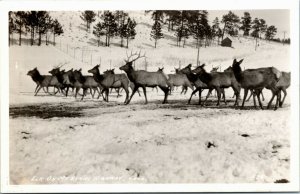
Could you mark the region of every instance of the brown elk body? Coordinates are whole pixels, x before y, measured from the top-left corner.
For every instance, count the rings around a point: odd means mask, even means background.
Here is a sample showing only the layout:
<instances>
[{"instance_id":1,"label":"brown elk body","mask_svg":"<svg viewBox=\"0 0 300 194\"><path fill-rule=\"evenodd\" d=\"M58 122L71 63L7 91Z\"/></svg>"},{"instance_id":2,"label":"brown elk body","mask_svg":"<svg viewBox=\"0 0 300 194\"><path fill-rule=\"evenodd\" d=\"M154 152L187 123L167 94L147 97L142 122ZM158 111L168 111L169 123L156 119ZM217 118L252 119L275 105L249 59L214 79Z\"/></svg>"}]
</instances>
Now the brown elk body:
<instances>
[{"instance_id":1,"label":"brown elk body","mask_svg":"<svg viewBox=\"0 0 300 194\"><path fill-rule=\"evenodd\" d=\"M222 88L225 88L232 87L233 90L236 95L236 100L234 105L238 105L238 98L240 90L239 84L236 79L233 72L221 72L207 73L204 68L204 64L200 66L199 66L195 69L192 72L197 74L202 82L204 82L209 88L214 89L217 91L217 95L218 99L217 106L221 105L220 104L221 94ZM226 100L225 95L224 93L224 101L226 105Z\"/></svg>"},{"instance_id":2,"label":"brown elk body","mask_svg":"<svg viewBox=\"0 0 300 194\"><path fill-rule=\"evenodd\" d=\"M97 81L96 82L93 76L83 76L81 72L83 70L79 69L80 70L75 70L73 73L75 81L74 83L75 93L75 98L77 98L77 95L80 89L83 89L83 94L81 100L83 100L84 96L85 96L88 89L90 89L93 98L95 93L95 91L93 95L92 90L96 91L100 94L101 87Z\"/></svg>"},{"instance_id":3,"label":"brown elk body","mask_svg":"<svg viewBox=\"0 0 300 194\"><path fill-rule=\"evenodd\" d=\"M142 70L134 70L133 65L133 61L137 60L137 59L141 58L140 53L139 53L136 59L132 60L129 60L129 59L132 55L129 58L128 56L128 60L125 60L126 64L120 67L120 70L122 70L126 72L127 76L131 82L133 82L135 86L134 87L133 91L129 99L126 104L129 104L133 96L140 86L141 88L142 86L145 98L145 103L147 103L148 102L146 92L146 87L155 87L157 86L164 92L165 96L163 102L164 103L168 102L167 101L168 94L169 90L169 84L166 75L160 72L150 72Z\"/></svg>"},{"instance_id":4,"label":"brown elk body","mask_svg":"<svg viewBox=\"0 0 300 194\"><path fill-rule=\"evenodd\" d=\"M261 104L260 96L262 89L266 88L272 91L272 94L277 96L277 100L275 105L275 109L277 109L279 102L280 98L280 94L279 89L275 86L278 81L280 76L281 76L281 72L277 70L277 69L273 67L269 67L256 69L247 69L243 71L242 70L240 66L240 65L243 61L243 59L239 61L235 60L234 58L232 68L237 81L240 83L241 87L245 89L244 96L242 106L243 107L249 90L253 90L253 97L255 105L256 105L255 100L255 96L257 96L261 109L263 109L262 102ZM271 107L271 101L270 101L267 108Z\"/></svg>"},{"instance_id":5,"label":"brown elk body","mask_svg":"<svg viewBox=\"0 0 300 194\"><path fill-rule=\"evenodd\" d=\"M113 70L105 71L107 72L102 75L100 73L99 69L99 65L96 65L95 67L89 70L88 71L88 72L93 74L94 79L100 84L103 89L101 93L105 92L106 96L105 101L108 101L109 89L110 88L122 88L125 90L126 94L126 98L124 102L125 103L126 103L129 97L129 91L128 89L129 85L129 81L125 74L114 74L114 72Z\"/></svg>"},{"instance_id":6,"label":"brown elk body","mask_svg":"<svg viewBox=\"0 0 300 194\"><path fill-rule=\"evenodd\" d=\"M37 95L41 88L42 89L43 87L43 90L47 93L48 93L48 87L53 87L58 89L59 91L62 86L59 82L55 76L49 75L41 75L37 69L38 68L34 68L33 70L28 71L27 75L31 76L32 79L37 85L35 89L35 96ZM46 87L46 91L45 91L45 87Z\"/></svg>"}]
</instances>

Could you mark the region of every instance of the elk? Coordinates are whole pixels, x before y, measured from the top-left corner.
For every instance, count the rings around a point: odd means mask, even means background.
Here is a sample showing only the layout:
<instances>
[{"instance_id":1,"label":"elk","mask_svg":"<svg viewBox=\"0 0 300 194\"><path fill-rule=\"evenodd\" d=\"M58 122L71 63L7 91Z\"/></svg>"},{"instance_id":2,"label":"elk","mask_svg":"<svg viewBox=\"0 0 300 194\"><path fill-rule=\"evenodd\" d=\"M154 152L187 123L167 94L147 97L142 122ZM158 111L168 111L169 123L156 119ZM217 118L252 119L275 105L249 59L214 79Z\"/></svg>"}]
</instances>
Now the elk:
<instances>
[{"instance_id":1,"label":"elk","mask_svg":"<svg viewBox=\"0 0 300 194\"><path fill-rule=\"evenodd\" d=\"M209 91L206 96L204 103L205 104L212 90L212 88L210 88L198 78L200 77L198 76L193 73L192 74L191 66L193 65L189 64L184 68L180 70L181 73L186 74L186 75L189 80L196 88L192 93L188 101L188 103L189 105L192 98L192 96L197 92L199 92L199 100L198 104L201 105L201 94L204 89L209 89Z\"/></svg>"},{"instance_id":2,"label":"elk","mask_svg":"<svg viewBox=\"0 0 300 194\"><path fill-rule=\"evenodd\" d=\"M96 65L95 67L87 71L90 73L92 73L94 78L98 84L100 84L103 89L101 93L102 95L105 91L106 96L105 101L107 101L108 103L109 88L122 88L125 90L126 94L126 98L124 102L125 104L128 100L129 96L129 91L128 89L129 85L129 81L125 74L114 74L114 70L112 70L106 71L102 76L100 73L99 69L99 65Z\"/></svg>"},{"instance_id":3,"label":"elk","mask_svg":"<svg viewBox=\"0 0 300 194\"><path fill-rule=\"evenodd\" d=\"M182 88L181 95L184 91L186 87L186 92L187 90L187 88L192 88L190 89L194 90L192 85L190 81L188 79L186 75L180 72L180 70L175 68L175 74L168 74L167 76L170 88L170 95L172 90L173 92L174 87L182 86ZM163 67L161 70L160 67L158 71L164 72L163 71Z\"/></svg>"},{"instance_id":4,"label":"elk","mask_svg":"<svg viewBox=\"0 0 300 194\"><path fill-rule=\"evenodd\" d=\"M104 74L106 74L110 73L116 76L117 77L115 77L117 81L115 82L114 83L112 87L110 87L112 92L112 89L115 89L117 93L117 99L120 95L119 96L119 92L123 89L121 81L126 78L128 80L129 84L128 86L133 90L134 86L134 83L130 82L126 75L127 74L115 74L114 69L112 69L104 71ZM137 91L139 95L140 96L141 96L139 90Z\"/></svg>"},{"instance_id":5,"label":"elk","mask_svg":"<svg viewBox=\"0 0 300 194\"><path fill-rule=\"evenodd\" d=\"M33 70L28 71L27 76L28 74L37 85L34 92L35 92L35 95L33 96L36 96L40 90L41 89L43 88L44 92L47 93L48 93L48 87L51 87L58 88L58 90L55 94L55 91L54 92L55 95L60 89L62 86L58 81L56 77L49 75L41 75L38 70L36 66ZM45 92L45 88L46 86L46 90Z\"/></svg>"},{"instance_id":6,"label":"elk","mask_svg":"<svg viewBox=\"0 0 300 194\"><path fill-rule=\"evenodd\" d=\"M232 87L236 96L235 106L238 105L238 98L240 90L239 84L236 79L233 73L234 72L223 72L207 73L205 69L204 68L205 64L204 64L200 66L199 66L195 69L192 72L198 75L200 80L206 84L209 88L214 89L217 91L217 95L218 99L217 106L221 105L220 104L221 94L221 89L224 88ZM227 105L226 101L225 94L224 95L224 101Z\"/></svg>"},{"instance_id":7,"label":"elk","mask_svg":"<svg viewBox=\"0 0 300 194\"><path fill-rule=\"evenodd\" d=\"M286 89L290 86L291 73L289 72L281 72L281 75L278 82L276 83L276 87L279 91L280 92L282 91L284 94L284 96L282 100L280 98L279 103L279 107L283 107L282 106L287 95ZM271 99L269 103L270 104L271 104L275 96L273 92L272 94L273 94Z\"/></svg>"},{"instance_id":8,"label":"elk","mask_svg":"<svg viewBox=\"0 0 300 194\"><path fill-rule=\"evenodd\" d=\"M74 89L74 85L75 79L73 73L73 68L69 70L68 71L63 73L62 75L63 79L63 83L66 87L67 88L66 91L66 98L68 95L69 88L72 88L72 92Z\"/></svg>"},{"instance_id":9,"label":"elk","mask_svg":"<svg viewBox=\"0 0 300 194\"><path fill-rule=\"evenodd\" d=\"M125 71L130 81L134 83L134 88L130 97L126 104L129 104L133 96L140 86L141 88L142 86L145 98L145 103L147 104L148 102L146 92L146 87L155 87L157 86L164 92L165 96L163 102L163 103L167 103L167 99L169 90L169 84L167 78L163 73L157 72L150 72L143 70L134 70L133 66L133 62L139 59L140 58L145 57L145 53L142 57L141 55L141 51L138 53L132 54L132 51L130 56L127 55L127 59L123 61L125 61L125 65L122 66L118 69ZM137 55L137 57L131 60L129 59L134 56Z\"/></svg>"},{"instance_id":10,"label":"elk","mask_svg":"<svg viewBox=\"0 0 300 194\"><path fill-rule=\"evenodd\" d=\"M75 81L74 83L75 93L75 98L77 98L77 95L80 89L82 88L83 90L83 94L81 100L83 100L84 96L85 96L88 89L90 89L92 96L94 99L94 95L97 90L99 94L99 96L101 92L99 91L99 87L101 91L101 88L101 87L97 81L96 82L93 76L83 76L81 72L82 71L81 67L79 70L74 70L73 73ZM93 95L92 90L94 90L95 91Z\"/></svg>"},{"instance_id":11,"label":"elk","mask_svg":"<svg viewBox=\"0 0 300 194\"><path fill-rule=\"evenodd\" d=\"M256 108L255 96L257 96L261 110L263 107L260 99L260 95L263 88L266 88L272 91L272 94L277 96L277 98L275 106L275 110L277 109L280 99L280 94L279 90L276 86L277 83L281 75L281 72L277 70L277 69L273 67L269 67L256 69L249 69L242 71L240 65L243 61L243 59L239 60L238 62L235 58L233 61L232 67L234 75L236 79L240 84L243 89L244 87L244 96L243 100L242 107L243 108L249 90L254 90L253 95L254 105ZM272 101L271 100L266 108L270 108Z\"/></svg>"}]
</instances>

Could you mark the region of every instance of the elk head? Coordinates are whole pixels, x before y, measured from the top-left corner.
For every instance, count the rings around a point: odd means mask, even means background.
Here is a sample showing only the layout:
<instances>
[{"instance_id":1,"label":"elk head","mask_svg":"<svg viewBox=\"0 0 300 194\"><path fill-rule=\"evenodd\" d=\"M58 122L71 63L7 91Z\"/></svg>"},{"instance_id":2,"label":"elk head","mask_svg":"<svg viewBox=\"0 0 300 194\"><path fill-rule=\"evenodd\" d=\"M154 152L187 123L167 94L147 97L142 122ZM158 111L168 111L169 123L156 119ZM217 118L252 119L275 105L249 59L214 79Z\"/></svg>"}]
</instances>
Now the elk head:
<instances>
[{"instance_id":1,"label":"elk head","mask_svg":"<svg viewBox=\"0 0 300 194\"><path fill-rule=\"evenodd\" d=\"M33 70L28 71L27 75L32 76L36 74L38 71L36 66Z\"/></svg>"},{"instance_id":2,"label":"elk head","mask_svg":"<svg viewBox=\"0 0 300 194\"><path fill-rule=\"evenodd\" d=\"M134 61L135 61L140 58L146 57L145 55L147 53L143 53L145 54L143 55L141 57L141 49L138 54L136 51L136 53L132 53L132 50L131 53L128 57L128 55L126 51L127 59L124 59L125 63L125 65L124 65L119 68L120 70L124 70L125 72L130 70L133 69L132 65ZM133 59L130 58L134 57L133 58Z\"/></svg>"},{"instance_id":3,"label":"elk head","mask_svg":"<svg viewBox=\"0 0 300 194\"><path fill-rule=\"evenodd\" d=\"M188 65L179 71L185 74L191 73L191 68L192 64L190 64Z\"/></svg>"},{"instance_id":4,"label":"elk head","mask_svg":"<svg viewBox=\"0 0 300 194\"><path fill-rule=\"evenodd\" d=\"M242 72L242 70L240 66L240 65L243 61L243 59L242 59L239 61L238 62L235 58L233 61L232 67L233 71L238 72Z\"/></svg>"},{"instance_id":5,"label":"elk head","mask_svg":"<svg viewBox=\"0 0 300 194\"><path fill-rule=\"evenodd\" d=\"M99 73L100 75L99 66L101 65L97 65L92 68L93 69L88 70L88 73L97 74Z\"/></svg>"},{"instance_id":6,"label":"elk head","mask_svg":"<svg viewBox=\"0 0 300 194\"><path fill-rule=\"evenodd\" d=\"M49 72L51 75L56 76L54 75L59 75L61 73L60 68L61 67L57 67L55 68L54 68L50 71Z\"/></svg>"},{"instance_id":7,"label":"elk head","mask_svg":"<svg viewBox=\"0 0 300 194\"><path fill-rule=\"evenodd\" d=\"M204 68L205 64L201 64L203 65L199 66L193 70L192 69L192 73L198 74L198 75L203 73L206 72Z\"/></svg>"}]
</instances>

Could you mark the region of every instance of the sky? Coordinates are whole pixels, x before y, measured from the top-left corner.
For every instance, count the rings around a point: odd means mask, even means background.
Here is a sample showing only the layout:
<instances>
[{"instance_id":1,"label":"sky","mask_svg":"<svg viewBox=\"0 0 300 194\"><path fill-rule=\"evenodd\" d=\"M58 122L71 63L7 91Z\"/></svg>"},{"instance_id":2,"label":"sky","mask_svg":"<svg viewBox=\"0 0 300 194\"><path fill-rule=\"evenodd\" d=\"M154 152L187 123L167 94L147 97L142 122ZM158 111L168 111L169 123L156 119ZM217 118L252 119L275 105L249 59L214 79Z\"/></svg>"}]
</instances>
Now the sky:
<instances>
[{"instance_id":1,"label":"sky","mask_svg":"<svg viewBox=\"0 0 300 194\"><path fill-rule=\"evenodd\" d=\"M266 22L268 26L273 25L277 28L277 33L275 37L277 38L277 37L282 39L284 36L284 32L286 32L285 34L285 38L289 38L290 36L290 19L289 10L283 10L285 9L280 10L276 10L272 9L273 10L230 10L237 15L241 18L244 14L245 11L249 12L252 18L252 20L255 18L264 19ZM223 15L228 14L229 10L208 10L209 15L208 16L209 21L212 22L217 16L221 22L221 20Z\"/></svg>"}]
</instances>

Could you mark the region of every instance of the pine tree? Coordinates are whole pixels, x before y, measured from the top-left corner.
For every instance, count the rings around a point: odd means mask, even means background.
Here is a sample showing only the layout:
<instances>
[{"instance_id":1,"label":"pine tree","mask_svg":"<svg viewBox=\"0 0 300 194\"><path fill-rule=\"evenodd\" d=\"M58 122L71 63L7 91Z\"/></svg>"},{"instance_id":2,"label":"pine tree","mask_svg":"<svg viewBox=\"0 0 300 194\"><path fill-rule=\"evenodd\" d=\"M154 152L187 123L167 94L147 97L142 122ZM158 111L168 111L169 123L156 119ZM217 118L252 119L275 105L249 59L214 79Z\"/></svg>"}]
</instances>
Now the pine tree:
<instances>
[{"instance_id":1,"label":"pine tree","mask_svg":"<svg viewBox=\"0 0 300 194\"><path fill-rule=\"evenodd\" d=\"M150 34L153 39L154 37L155 43L155 47L156 49L157 41L162 38L163 38L163 35L161 31L161 22L158 20L156 20L153 25L152 28L151 34Z\"/></svg>"},{"instance_id":2,"label":"pine tree","mask_svg":"<svg viewBox=\"0 0 300 194\"><path fill-rule=\"evenodd\" d=\"M261 39L262 38L262 34L266 32L267 26L266 21L263 19L259 19L260 29L259 38Z\"/></svg>"},{"instance_id":3,"label":"pine tree","mask_svg":"<svg viewBox=\"0 0 300 194\"><path fill-rule=\"evenodd\" d=\"M101 17L103 19L103 23L102 24L104 28L106 37L106 41L105 46L110 46L110 41L111 37L112 37L117 34L117 24L115 20L115 18L112 12L108 11L104 11L104 12Z\"/></svg>"},{"instance_id":4,"label":"pine tree","mask_svg":"<svg viewBox=\"0 0 300 194\"><path fill-rule=\"evenodd\" d=\"M87 10L89 11L84 11L80 17L82 20L86 22L86 27L88 32L90 29L90 24L94 22L95 20L96 13L92 11Z\"/></svg>"},{"instance_id":5,"label":"pine tree","mask_svg":"<svg viewBox=\"0 0 300 194\"><path fill-rule=\"evenodd\" d=\"M242 24L240 28L240 29L244 31L243 35L245 36L249 36L249 33L251 29L251 21L252 23L251 17L249 12L244 12L244 16L242 18L241 24Z\"/></svg>"},{"instance_id":6,"label":"pine tree","mask_svg":"<svg viewBox=\"0 0 300 194\"><path fill-rule=\"evenodd\" d=\"M11 44L11 37L13 34L15 30L15 22L13 18L14 13L11 11L9 13L9 47Z\"/></svg>"},{"instance_id":7,"label":"pine tree","mask_svg":"<svg viewBox=\"0 0 300 194\"><path fill-rule=\"evenodd\" d=\"M176 30L175 34L177 38L177 46L180 46L182 39L187 39L189 35L189 17L188 11L184 10L179 12L180 13L177 17L177 19L176 23L178 26Z\"/></svg>"},{"instance_id":8,"label":"pine tree","mask_svg":"<svg viewBox=\"0 0 300 194\"><path fill-rule=\"evenodd\" d=\"M269 26L266 30L265 37L265 39L270 40L272 40L276 34L277 32L277 28L274 26L273 25Z\"/></svg>"},{"instance_id":9,"label":"pine tree","mask_svg":"<svg viewBox=\"0 0 300 194\"><path fill-rule=\"evenodd\" d=\"M22 35L25 31L25 28L24 30L26 23L26 13L23 11L17 11L15 14L15 30L19 35L19 46L21 46Z\"/></svg>"},{"instance_id":10,"label":"pine tree","mask_svg":"<svg viewBox=\"0 0 300 194\"><path fill-rule=\"evenodd\" d=\"M51 18L48 12L46 11L38 11L37 14L37 28L39 37L38 38L38 46L42 45L41 44L42 35L46 33L47 29L51 28L50 27L51 22L48 21L51 21Z\"/></svg>"},{"instance_id":11,"label":"pine tree","mask_svg":"<svg viewBox=\"0 0 300 194\"><path fill-rule=\"evenodd\" d=\"M38 18L37 11L29 11L31 12L27 12L26 17L26 26L28 26L31 36L30 38L31 42L31 47L34 43L35 30L38 24Z\"/></svg>"},{"instance_id":12,"label":"pine tree","mask_svg":"<svg viewBox=\"0 0 300 194\"><path fill-rule=\"evenodd\" d=\"M219 25L220 23L218 18L217 16L213 22L212 31L212 37L215 38L213 37L218 37L218 44L219 46L220 31L222 32Z\"/></svg>"},{"instance_id":13,"label":"pine tree","mask_svg":"<svg viewBox=\"0 0 300 194\"><path fill-rule=\"evenodd\" d=\"M61 25L58 21L59 20L55 19L52 24L53 32L53 39L54 45L56 44L55 41L55 36L58 35L58 36L64 33Z\"/></svg>"},{"instance_id":14,"label":"pine tree","mask_svg":"<svg viewBox=\"0 0 300 194\"><path fill-rule=\"evenodd\" d=\"M94 27L93 34L98 38L97 43L98 41L98 47L100 46L101 38L101 36L105 35L105 32L102 30L104 30L104 26L100 23L102 22L98 22Z\"/></svg>"},{"instance_id":15,"label":"pine tree","mask_svg":"<svg viewBox=\"0 0 300 194\"><path fill-rule=\"evenodd\" d=\"M225 24L224 25L222 36L222 40L223 40L225 32L226 32L231 35L234 35L234 29L238 27L238 25L239 21L240 21L238 16L233 13L234 12L229 11L229 13L225 15L224 14L221 22Z\"/></svg>"},{"instance_id":16,"label":"pine tree","mask_svg":"<svg viewBox=\"0 0 300 194\"><path fill-rule=\"evenodd\" d=\"M116 11L114 15L115 15L115 19L117 24L117 36L120 36L121 40L121 47L125 46L124 45L124 40L125 36L122 36L125 34L121 32L123 31L125 27L125 23L127 16L128 18L128 13L127 13L123 11Z\"/></svg>"},{"instance_id":17,"label":"pine tree","mask_svg":"<svg viewBox=\"0 0 300 194\"><path fill-rule=\"evenodd\" d=\"M126 35L123 37L126 37L127 42L126 47L128 48L129 43L129 39L134 39L136 35L136 33L135 28L137 24L136 24L135 20L133 20L129 17L128 16L127 22L124 26L125 30L126 28L125 32L127 32L123 35Z\"/></svg>"}]
</instances>

